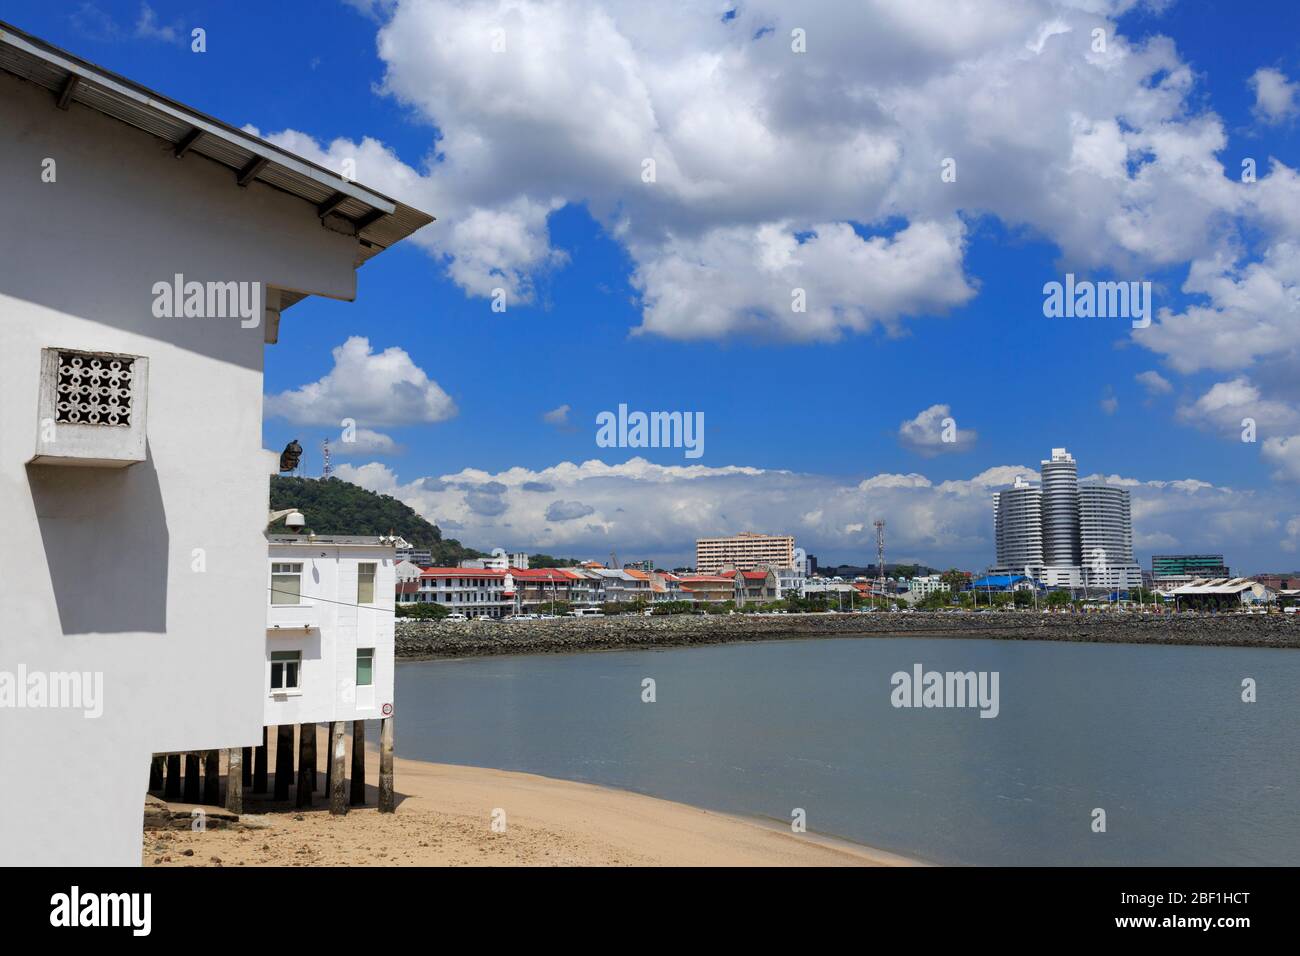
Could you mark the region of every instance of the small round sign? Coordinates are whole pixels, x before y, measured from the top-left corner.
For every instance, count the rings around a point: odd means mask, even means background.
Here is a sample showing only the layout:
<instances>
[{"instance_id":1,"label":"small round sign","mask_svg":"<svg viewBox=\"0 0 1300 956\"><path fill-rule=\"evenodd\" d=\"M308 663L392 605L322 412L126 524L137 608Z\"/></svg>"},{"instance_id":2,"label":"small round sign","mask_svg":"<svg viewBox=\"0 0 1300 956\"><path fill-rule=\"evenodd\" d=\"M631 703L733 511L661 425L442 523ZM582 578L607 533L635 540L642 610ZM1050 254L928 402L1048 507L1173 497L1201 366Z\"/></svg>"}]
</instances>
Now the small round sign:
<instances>
[{"instance_id":1,"label":"small round sign","mask_svg":"<svg viewBox=\"0 0 1300 956\"><path fill-rule=\"evenodd\" d=\"M391 715L393 711L392 703L385 703L382 707L382 714L386 717Z\"/></svg>"}]
</instances>

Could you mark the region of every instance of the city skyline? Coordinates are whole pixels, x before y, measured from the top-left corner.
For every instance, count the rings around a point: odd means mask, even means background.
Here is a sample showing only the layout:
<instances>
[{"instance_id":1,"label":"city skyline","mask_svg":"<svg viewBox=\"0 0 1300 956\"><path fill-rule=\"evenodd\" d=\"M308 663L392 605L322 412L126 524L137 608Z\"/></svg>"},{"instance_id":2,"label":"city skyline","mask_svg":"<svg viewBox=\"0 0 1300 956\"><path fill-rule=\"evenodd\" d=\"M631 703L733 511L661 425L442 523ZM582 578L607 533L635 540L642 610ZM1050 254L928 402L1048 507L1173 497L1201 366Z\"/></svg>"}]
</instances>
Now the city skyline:
<instances>
[{"instance_id":1,"label":"city skyline","mask_svg":"<svg viewBox=\"0 0 1300 956\"><path fill-rule=\"evenodd\" d=\"M335 475L409 502L450 536L482 549L501 544L581 557L633 552L672 565L689 563L695 537L751 529L785 530L828 563L870 563L877 517L889 522L890 560L983 567L996 548L986 501L1050 447L1066 446L1132 497L1138 563L1160 552L1223 552L1242 570L1292 567L1300 541L1300 407L1295 259L1297 64L1286 4L1265 5L1278 27L1264 35L1229 4L1103 4L1104 16L1052 1L1026 2L994 24L915 4L915 19L834 20L817 4L798 15L759 3L722 13L683 5L652 26L623 4L527 5L516 24L519 57L499 59L472 46L494 23L490 4L337 3L243 13L157 2L87 2L70 11L19 0L8 15L34 32L336 169L353 160L356 178L434 213L439 220L359 273L362 304L312 299L297 307L266 363L265 445L302 441L305 474L319 474L321 439L331 437ZM675 448L600 446L596 418L621 407L699 415L709 435L698 460ZM1151 319L1046 317L1043 288L1067 279L1151 283ZM701 84L695 114L671 111L677 74ZM811 71L845 80L822 90L828 113L808 109ZM587 55L556 56L547 38L570 44L595 29ZM808 52L790 60L787 37L793 26L808 30ZM690 71L712 57L725 64L716 87ZM881 90L870 112L851 107L855 86ZM184 40L200 21L211 42L200 56ZM1052 403L1009 401L1005 382ZM531 54L555 66L543 77L522 70ZM792 287L806 291L808 312L789 312ZM644 157L658 158L656 181L641 180ZM251 57L266 65L257 79L237 69ZM506 289L507 311L493 312L493 288ZM516 100L533 119L498 111ZM339 34L366 38L340 49ZM1059 105L1045 118L1039 95Z\"/></svg>"}]
</instances>

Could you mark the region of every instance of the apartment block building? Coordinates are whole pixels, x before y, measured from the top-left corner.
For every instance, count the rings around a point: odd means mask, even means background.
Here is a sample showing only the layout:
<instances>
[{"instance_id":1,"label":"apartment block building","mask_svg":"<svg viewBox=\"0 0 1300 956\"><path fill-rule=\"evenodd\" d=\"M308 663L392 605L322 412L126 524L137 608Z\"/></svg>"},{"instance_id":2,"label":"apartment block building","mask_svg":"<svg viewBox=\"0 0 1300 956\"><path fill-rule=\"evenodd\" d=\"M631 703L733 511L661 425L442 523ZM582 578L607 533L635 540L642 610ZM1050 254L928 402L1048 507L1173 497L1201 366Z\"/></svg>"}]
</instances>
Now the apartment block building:
<instances>
[{"instance_id":1,"label":"apartment block building","mask_svg":"<svg viewBox=\"0 0 1300 956\"><path fill-rule=\"evenodd\" d=\"M733 536L696 539L696 574L713 574L728 566L743 570L753 570L759 567L790 568L794 567L794 537L786 535L772 535L749 532L744 532Z\"/></svg>"}]
</instances>

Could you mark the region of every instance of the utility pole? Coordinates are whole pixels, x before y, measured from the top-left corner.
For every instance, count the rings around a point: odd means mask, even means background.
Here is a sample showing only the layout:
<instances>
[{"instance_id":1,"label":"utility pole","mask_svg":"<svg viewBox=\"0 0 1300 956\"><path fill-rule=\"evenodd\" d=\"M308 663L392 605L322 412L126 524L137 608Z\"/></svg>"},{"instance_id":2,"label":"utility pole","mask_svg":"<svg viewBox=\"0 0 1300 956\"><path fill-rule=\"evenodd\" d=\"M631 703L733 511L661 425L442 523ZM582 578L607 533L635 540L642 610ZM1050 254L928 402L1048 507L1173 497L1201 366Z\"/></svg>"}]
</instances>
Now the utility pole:
<instances>
[{"instance_id":1,"label":"utility pole","mask_svg":"<svg viewBox=\"0 0 1300 956\"><path fill-rule=\"evenodd\" d=\"M885 520L877 519L874 523L876 534L876 543L878 566L878 589L882 597L882 607L884 606L885 582L884 562L885 546Z\"/></svg>"}]
</instances>

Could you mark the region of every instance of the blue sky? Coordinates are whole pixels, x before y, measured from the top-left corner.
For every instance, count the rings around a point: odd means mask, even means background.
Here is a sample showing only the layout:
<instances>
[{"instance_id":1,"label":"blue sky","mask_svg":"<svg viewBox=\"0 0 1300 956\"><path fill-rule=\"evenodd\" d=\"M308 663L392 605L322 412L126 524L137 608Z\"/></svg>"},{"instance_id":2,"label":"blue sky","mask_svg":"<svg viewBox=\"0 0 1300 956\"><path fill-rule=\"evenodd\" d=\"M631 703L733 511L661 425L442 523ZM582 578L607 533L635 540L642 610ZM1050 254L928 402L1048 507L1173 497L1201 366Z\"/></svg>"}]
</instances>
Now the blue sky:
<instances>
[{"instance_id":1,"label":"blue sky","mask_svg":"<svg viewBox=\"0 0 1300 956\"><path fill-rule=\"evenodd\" d=\"M17 0L6 5L8 21L194 107L332 162L356 147L359 180L434 213L426 238L386 252L360 270L356 303L310 299L285 314L279 344L267 351L267 395L281 395L330 376L341 344L362 335L376 354L397 347L456 407L385 423L356 418L401 445L399 454L353 454L335 442L344 476L407 500L470 545L686 561L694 531L788 530L824 561L869 561L872 519L887 518L898 558L977 567L992 560L988 493L1062 444L1080 460L1081 473L1114 476L1135 488L1138 557L1165 550L1221 550L1243 571L1295 565L1300 468L1300 365L1286 339L1300 324L1223 283L1262 262L1260 281L1296 303L1297 144L1300 13L1293 2L1015 2L989 18L893 16L887 4L841 31L866 47L877 36L921 52L902 63L826 49L834 11L808 12L808 53L785 75L789 31L803 21L773 4L695 4L685 13L697 58L684 61L682 36L620 4L286 2L264 5L108 1L55 5ZM1044 319L1042 285L1065 274L1153 282L1161 320L1151 337L1135 336L1127 319ZM835 303L807 334L745 291L784 277L752 268L773 222L820 264L808 296ZM597 448L594 417L617 406L705 413L705 456L689 462L679 449ZM1035 103L1032 55L1086 58L1088 29L1098 23L1115 46L1147 51L1153 65L1124 78L1066 83ZM291 402L268 404L267 448L298 437L307 448L306 473L319 473L319 440L339 433ZM940 404L971 437L952 448L901 441L899 426ZM727 82L694 112L673 78L709 55ZM498 69L487 51L467 60L439 45L487 35L500 23L520 68ZM880 166L852 170L876 192L865 199L833 182L844 155L880 149ZM879 280L854 278L872 237L894 251ZM641 135L658 162L669 198L636 179ZM1235 338L1264 338L1242 354L1195 345L1209 326ZM1254 158L1270 192L1258 202L1238 182L1242 158ZM1092 154L1113 158L1113 137L1126 137L1119 173L1080 174ZM898 238L920 222L948 230L915 253ZM959 188L942 194L931 158L956 156ZM609 31L598 50L572 47L575 23ZM1236 422L1259 405L1259 441L1241 442ZM683 263L705 266L728 279L677 282ZM581 503L578 520L547 521L554 502ZM1075 116L1073 146L1046 133L1064 116ZM507 313L493 314L485 287L509 288ZM547 105L570 95L591 126ZM1197 263L1212 276L1200 289L1183 290ZM933 104L944 89L967 95L970 105ZM627 181L607 167L627 143ZM853 228L833 250L827 238L830 222ZM1150 94L1159 103L1126 116L1123 105ZM191 28L206 30L207 52L190 52ZM836 103L871 104L849 124ZM595 459L614 471L556 472ZM912 272L923 280L895 289L888 276ZM567 404L567 423L546 423L542 415ZM1130 67L1098 61L1086 68L1122 75ZM647 110L609 106L645 95ZM993 109L978 125L952 118ZM1205 147L1207 120L1224 142ZM1195 309L1227 309L1222 322Z\"/></svg>"}]
</instances>

